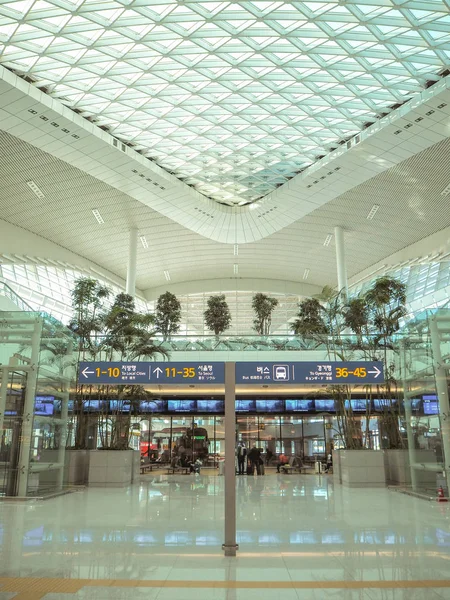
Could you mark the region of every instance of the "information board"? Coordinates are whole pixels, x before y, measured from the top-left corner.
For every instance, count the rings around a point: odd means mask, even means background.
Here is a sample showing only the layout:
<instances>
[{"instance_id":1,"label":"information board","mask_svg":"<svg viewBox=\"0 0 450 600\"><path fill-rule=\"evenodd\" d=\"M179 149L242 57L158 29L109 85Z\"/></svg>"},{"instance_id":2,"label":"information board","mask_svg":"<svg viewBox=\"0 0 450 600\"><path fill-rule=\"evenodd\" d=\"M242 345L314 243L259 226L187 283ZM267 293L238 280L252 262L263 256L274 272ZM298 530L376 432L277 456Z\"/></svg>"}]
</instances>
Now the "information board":
<instances>
[{"instance_id":1,"label":"information board","mask_svg":"<svg viewBox=\"0 0 450 600\"><path fill-rule=\"evenodd\" d=\"M318 362L282 362L278 363L256 362L236 362L236 384L312 384L357 384L361 385L368 384L384 383L384 371L382 362L374 361L331 362L322 361Z\"/></svg>"},{"instance_id":2,"label":"information board","mask_svg":"<svg viewBox=\"0 0 450 600\"><path fill-rule=\"evenodd\" d=\"M179 384L183 383L202 384L224 384L224 362L80 362L79 375L79 383L92 384L129 385L138 384L142 385L149 384Z\"/></svg>"}]
</instances>

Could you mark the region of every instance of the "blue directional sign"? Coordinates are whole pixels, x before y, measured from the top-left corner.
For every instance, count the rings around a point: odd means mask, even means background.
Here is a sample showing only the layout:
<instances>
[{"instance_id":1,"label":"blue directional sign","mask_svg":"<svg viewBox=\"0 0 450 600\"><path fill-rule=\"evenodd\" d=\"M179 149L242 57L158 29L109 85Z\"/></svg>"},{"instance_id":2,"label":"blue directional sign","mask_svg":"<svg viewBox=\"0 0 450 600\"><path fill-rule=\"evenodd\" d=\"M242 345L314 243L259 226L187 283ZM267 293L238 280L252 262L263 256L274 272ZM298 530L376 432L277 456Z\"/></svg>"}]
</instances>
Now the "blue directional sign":
<instances>
[{"instance_id":1,"label":"blue directional sign","mask_svg":"<svg viewBox=\"0 0 450 600\"><path fill-rule=\"evenodd\" d=\"M179 384L184 383L207 384L224 384L224 362L208 362L80 362L79 375L79 383L90 384L130 385L137 384Z\"/></svg>"},{"instance_id":2,"label":"blue directional sign","mask_svg":"<svg viewBox=\"0 0 450 600\"><path fill-rule=\"evenodd\" d=\"M384 374L383 363L378 361L368 362L364 361L342 362L329 362L325 361L313 362L283 362L278 363L258 362L236 362L236 384L258 384L262 383L269 384L360 384L358 385L384 383Z\"/></svg>"}]
</instances>

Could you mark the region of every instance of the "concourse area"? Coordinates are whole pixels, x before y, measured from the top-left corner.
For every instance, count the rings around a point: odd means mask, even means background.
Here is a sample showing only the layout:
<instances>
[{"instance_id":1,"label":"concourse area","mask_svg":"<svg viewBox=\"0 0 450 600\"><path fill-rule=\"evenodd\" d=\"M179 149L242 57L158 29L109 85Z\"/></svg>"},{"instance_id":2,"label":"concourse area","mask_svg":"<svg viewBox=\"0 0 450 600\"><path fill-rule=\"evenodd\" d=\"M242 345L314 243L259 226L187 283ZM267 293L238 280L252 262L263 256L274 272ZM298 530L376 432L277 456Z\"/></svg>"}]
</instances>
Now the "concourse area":
<instances>
[{"instance_id":1,"label":"concourse area","mask_svg":"<svg viewBox=\"0 0 450 600\"><path fill-rule=\"evenodd\" d=\"M87 489L42 502L0 503L1 533L0 599L38 597L46 600L151 598L161 600L191 599L238 600L256 599L321 600L413 600L450 598L448 567L450 558L449 505L429 502L385 489L366 489L348 490L334 485L332 477L311 475L272 475L237 478L237 537L239 548L238 558L225 558L219 550L223 538L224 478L216 475L147 475L128 491L109 489ZM28 581L29 591L23 588L23 581Z\"/></svg>"}]
</instances>

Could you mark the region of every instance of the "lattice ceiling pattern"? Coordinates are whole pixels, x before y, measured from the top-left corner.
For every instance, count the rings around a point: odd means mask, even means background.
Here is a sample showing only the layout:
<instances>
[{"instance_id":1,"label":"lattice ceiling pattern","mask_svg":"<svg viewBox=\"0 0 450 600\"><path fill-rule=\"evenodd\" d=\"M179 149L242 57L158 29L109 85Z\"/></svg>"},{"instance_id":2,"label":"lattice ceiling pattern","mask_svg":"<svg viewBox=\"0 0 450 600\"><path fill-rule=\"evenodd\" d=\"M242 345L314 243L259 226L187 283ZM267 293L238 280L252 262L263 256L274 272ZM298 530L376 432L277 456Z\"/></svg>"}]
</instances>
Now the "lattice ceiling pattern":
<instances>
[{"instance_id":1,"label":"lattice ceiling pattern","mask_svg":"<svg viewBox=\"0 0 450 600\"><path fill-rule=\"evenodd\" d=\"M450 64L450 0L400 0L256 1L222 2L206 0L0 0L0 62L46 87L47 92L87 116L208 197L227 204L247 204L267 195L343 140L363 129L364 124L413 96Z\"/></svg>"}]
</instances>

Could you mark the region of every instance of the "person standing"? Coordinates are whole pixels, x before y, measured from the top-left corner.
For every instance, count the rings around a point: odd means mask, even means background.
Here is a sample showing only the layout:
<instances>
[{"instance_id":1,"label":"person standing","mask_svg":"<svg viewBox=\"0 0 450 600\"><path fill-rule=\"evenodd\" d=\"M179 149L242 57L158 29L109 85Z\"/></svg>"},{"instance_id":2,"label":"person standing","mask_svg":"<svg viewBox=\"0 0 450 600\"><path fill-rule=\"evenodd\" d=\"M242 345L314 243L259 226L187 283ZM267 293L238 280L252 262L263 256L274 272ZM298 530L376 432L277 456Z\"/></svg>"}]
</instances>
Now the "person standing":
<instances>
[{"instance_id":1,"label":"person standing","mask_svg":"<svg viewBox=\"0 0 450 600\"><path fill-rule=\"evenodd\" d=\"M244 475L245 470L245 466L247 455L247 450L245 446L242 442L239 442L236 453L237 457L238 467L238 475Z\"/></svg>"},{"instance_id":2,"label":"person standing","mask_svg":"<svg viewBox=\"0 0 450 600\"><path fill-rule=\"evenodd\" d=\"M254 445L248 454L248 458L250 462L250 470L251 474L254 474L255 467L256 467L257 473L259 476L261 473L260 467L261 461L261 452Z\"/></svg>"}]
</instances>

